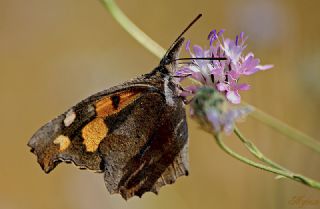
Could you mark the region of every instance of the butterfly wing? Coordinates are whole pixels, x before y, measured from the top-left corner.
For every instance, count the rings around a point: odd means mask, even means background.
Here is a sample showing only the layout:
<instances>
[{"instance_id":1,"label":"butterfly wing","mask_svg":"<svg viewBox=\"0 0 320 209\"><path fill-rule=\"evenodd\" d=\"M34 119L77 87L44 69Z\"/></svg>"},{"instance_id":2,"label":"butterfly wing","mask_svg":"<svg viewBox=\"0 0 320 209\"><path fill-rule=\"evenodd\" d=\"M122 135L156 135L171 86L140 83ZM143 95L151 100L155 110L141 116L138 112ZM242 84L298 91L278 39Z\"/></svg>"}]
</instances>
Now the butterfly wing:
<instances>
[{"instance_id":1,"label":"butterfly wing","mask_svg":"<svg viewBox=\"0 0 320 209\"><path fill-rule=\"evenodd\" d=\"M187 141L188 137L187 132L187 126L185 118L185 113L181 99L175 96L170 98L165 98L157 94L149 94L140 99L140 105L136 106L123 125L113 133L109 135L107 140L103 141L100 147L102 153L109 153L103 156L105 167L105 180L108 190L112 193L120 193L126 200L134 195L141 196L146 192L151 191L157 193L160 187L164 185L173 183L180 176L188 174ZM123 150L127 150L124 154ZM116 144L118 146L111 146Z\"/></svg>"},{"instance_id":2,"label":"butterfly wing","mask_svg":"<svg viewBox=\"0 0 320 209\"><path fill-rule=\"evenodd\" d=\"M98 152L95 152L97 148L94 143L98 140L102 140L105 136L108 128L104 121L108 117L116 115L128 105L130 106L144 94L148 92L157 91L152 85L138 85L135 86L124 85L120 88L116 87L103 91L89 97L68 110L42 127L33 135L28 144L31 148L31 151L37 155L39 164L46 173L50 172L57 165L62 161L72 162L81 168L87 168L96 171L100 171L101 158ZM95 136L97 138L91 138Z\"/></svg>"},{"instance_id":3,"label":"butterfly wing","mask_svg":"<svg viewBox=\"0 0 320 209\"><path fill-rule=\"evenodd\" d=\"M145 192L150 191L157 192L160 187L168 183L173 183L177 177L188 173L187 155L187 127L185 117L185 111L181 99L177 97L176 88L169 75L164 75L159 72L146 75L124 84L101 92L89 97L45 125L34 134L28 144L37 157L42 169L47 173L62 161L73 163L81 168L86 168L98 172L104 172L106 185L110 193L119 193L126 199L134 195L140 196Z\"/></svg>"}]
</instances>

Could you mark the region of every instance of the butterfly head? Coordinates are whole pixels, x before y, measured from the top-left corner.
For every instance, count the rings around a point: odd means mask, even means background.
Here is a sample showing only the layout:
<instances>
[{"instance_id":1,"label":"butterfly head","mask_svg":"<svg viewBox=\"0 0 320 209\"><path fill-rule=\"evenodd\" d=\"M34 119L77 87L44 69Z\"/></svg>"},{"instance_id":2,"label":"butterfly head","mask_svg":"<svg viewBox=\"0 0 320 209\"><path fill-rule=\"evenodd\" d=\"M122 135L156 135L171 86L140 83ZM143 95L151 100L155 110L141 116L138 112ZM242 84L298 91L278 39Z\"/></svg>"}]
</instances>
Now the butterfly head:
<instances>
[{"instance_id":1,"label":"butterfly head","mask_svg":"<svg viewBox=\"0 0 320 209\"><path fill-rule=\"evenodd\" d=\"M166 53L160 62L160 66L162 67L171 64L174 66L175 66L181 47L185 39L183 36L191 27L200 17L201 19L202 14L199 14L182 32L178 37L167 51Z\"/></svg>"},{"instance_id":2,"label":"butterfly head","mask_svg":"<svg viewBox=\"0 0 320 209\"><path fill-rule=\"evenodd\" d=\"M170 65L171 64L175 65L175 60L178 58L181 47L185 39L183 38L185 37L181 37L175 41L166 53L160 62L160 66Z\"/></svg>"}]
</instances>

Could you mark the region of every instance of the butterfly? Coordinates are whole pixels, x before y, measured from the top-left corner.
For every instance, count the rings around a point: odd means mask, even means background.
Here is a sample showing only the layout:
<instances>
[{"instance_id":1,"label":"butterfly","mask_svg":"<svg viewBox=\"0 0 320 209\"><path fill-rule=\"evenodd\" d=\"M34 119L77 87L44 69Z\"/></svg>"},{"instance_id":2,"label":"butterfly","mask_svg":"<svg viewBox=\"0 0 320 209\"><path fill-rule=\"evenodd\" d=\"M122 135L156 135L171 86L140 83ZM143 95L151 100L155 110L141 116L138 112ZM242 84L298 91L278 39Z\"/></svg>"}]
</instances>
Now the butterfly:
<instances>
[{"instance_id":1,"label":"butterfly","mask_svg":"<svg viewBox=\"0 0 320 209\"><path fill-rule=\"evenodd\" d=\"M188 175L188 129L187 125L184 100L179 94L179 85L175 80L173 74L175 69L179 51L184 41L182 36L201 15L199 15L181 34L170 47L156 68L149 73L97 93L83 100L43 126L33 135L28 143L32 153L36 154L38 162L45 173L50 173L60 162L72 163L81 169L87 169L104 174L105 185L110 193L120 193L124 200L136 196L141 197L144 193L150 191L157 194L160 188L165 185L174 183L178 177Z\"/></svg>"}]
</instances>

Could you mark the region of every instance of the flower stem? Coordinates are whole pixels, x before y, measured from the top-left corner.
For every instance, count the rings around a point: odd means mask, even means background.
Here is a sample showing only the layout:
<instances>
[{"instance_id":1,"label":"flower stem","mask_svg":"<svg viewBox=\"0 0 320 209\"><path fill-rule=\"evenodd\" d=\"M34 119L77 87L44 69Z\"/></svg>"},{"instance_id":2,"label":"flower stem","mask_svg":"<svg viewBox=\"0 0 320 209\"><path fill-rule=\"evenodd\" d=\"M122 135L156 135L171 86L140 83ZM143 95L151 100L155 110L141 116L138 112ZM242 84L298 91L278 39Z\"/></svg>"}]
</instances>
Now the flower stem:
<instances>
[{"instance_id":1,"label":"flower stem","mask_svg":"<svg viewBox=\"0 0 320 209\"><path fill-rule=\"evenodd\" d=\"M108 10L114 18L122 27L124 29L137 41L143 46L156 56L161 59L164 55L166 51L157 43L153 40L147 35L130 20L122 11L113 0L100 0L103 4Z\"/></svg>"},{"instance_id":2,"label":"flower stem","mask_svg":"<svg viewBox=\"0 0 320 209\"><path fill-rule=\"evenodd\" d=\"M250 140L246 139L238 129L239 128L235 127L234 132L236 135L250 152L258 159L270 166L274 168L282 170L287 171L287 169L276 163L271 160L263 155L263 154Z\"/></svg>"},{"instance_id":3,"label":"flower stem","mask_svg":"<svg viewBox=\"0 0 320 209\"><path fill-rule=\"evenodd\" d=\"M320 142L307 135L296 129L291 127L287 124L262 111L251 105L255 110L250 115L250 116L259 121L267 125L275 130L292 139L299 143L300 143L310 148L319 153L320 153Z\"/></svg>"},{"instance_id":4,"label":"flower stem","mask_svg":"<svg viewBox=\"0 0 320 209\"><path fill-rule=\"evenodd\" d=\"M277 168L268 166L258 163L255 162L245 157L238 154L225 145L220 134L214 135L215 138L217 143L221 149L231 156L251 166L270 172L290 179L301 183L316 189L320 189L320 183L312 179L311 179L299 174L296 174L286 169L285 170L279 169L283 167ZM272 162L272 165L276 165L276 167L280 166ZM262 154L263 158L268 159L266 158Z\"/></svg>"},{"instance_id":5,"label":"flower stem","mask_svg":"<svg viewBox=\"0 0 320 209\"><path fill-rule=\"evenodd\" d=\"M100 0L114 18L122 27L124 29L136 40L143 46L153 54L160 59L164 56L166 50L164 49L153 40L134 24L121 10L113 0ZM275 130L295 141L300 143L314 150L320 154L320 143L316 140L297 130L289 126L283 122L262 111L255 107L255 111L250 115L254 118L267 125L271 127Z\"/></svg>"}]
</instances>

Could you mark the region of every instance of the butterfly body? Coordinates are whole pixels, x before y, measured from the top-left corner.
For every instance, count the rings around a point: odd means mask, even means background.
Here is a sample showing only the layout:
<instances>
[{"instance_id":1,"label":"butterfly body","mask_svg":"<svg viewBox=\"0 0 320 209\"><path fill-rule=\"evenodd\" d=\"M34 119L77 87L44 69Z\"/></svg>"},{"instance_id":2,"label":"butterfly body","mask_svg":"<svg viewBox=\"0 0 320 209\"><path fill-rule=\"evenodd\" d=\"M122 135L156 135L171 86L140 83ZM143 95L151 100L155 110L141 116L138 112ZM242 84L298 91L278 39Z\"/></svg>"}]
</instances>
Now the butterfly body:
<instances>
[{"instance_id":1,"label":"butterfly body","mask_svg":"<svg viewBox=\"0 0 320 209\"><path fill-rule=\"evenodd\" d=\"M180 176L188 174L188 133L183 100L178 95L178 87L173 78L169 63L175 58L183 41L182 37L171 48L158 67L151 72L117 86L110 88L95 94L82 101L42 127L33 135L28 144L31 148L43 170L48 173L61 162L70 162L79 167L103 173L106 186L110 193L119 193L126 199L135 195L139 196L148 191L157 192L161 186L172 183Z\"/></svg>"}]
</instances>

